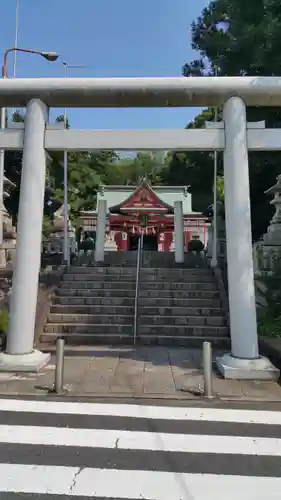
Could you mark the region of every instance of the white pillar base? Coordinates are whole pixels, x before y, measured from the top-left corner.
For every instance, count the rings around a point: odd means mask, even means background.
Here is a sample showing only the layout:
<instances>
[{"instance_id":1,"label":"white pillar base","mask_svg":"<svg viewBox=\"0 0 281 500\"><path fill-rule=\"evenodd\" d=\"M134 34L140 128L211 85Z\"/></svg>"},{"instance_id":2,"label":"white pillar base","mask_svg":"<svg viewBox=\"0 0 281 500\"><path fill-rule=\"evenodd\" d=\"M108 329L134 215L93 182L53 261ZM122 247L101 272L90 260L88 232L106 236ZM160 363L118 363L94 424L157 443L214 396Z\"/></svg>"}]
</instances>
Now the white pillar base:
<instances>
[{"instance_id":1,"label":"white pillar base","mask_svg":"<svg viewBox=\"0 0 281 500\"><path fill-rule=\"evenodd\" d=\"M256 359L247 359L235 358L230 354L226 354L216 359L217 367L221 375L226 379L249 380L253 380L274 381L279 378L280 372L268 359L262 356Z\"/></svg>"},{"instance_id":2,"label":"white pillar base","mask_svg":"<svg viewBox=\"0 0 281 500\"><path fill-rule=\"evenodd\" d=\"M51 354L47 353L43 353L37 350L33 350L31 353L14 355L12 354L0 353L0 372L38 372L50 362Z\"/></svg>"}]
</instances>

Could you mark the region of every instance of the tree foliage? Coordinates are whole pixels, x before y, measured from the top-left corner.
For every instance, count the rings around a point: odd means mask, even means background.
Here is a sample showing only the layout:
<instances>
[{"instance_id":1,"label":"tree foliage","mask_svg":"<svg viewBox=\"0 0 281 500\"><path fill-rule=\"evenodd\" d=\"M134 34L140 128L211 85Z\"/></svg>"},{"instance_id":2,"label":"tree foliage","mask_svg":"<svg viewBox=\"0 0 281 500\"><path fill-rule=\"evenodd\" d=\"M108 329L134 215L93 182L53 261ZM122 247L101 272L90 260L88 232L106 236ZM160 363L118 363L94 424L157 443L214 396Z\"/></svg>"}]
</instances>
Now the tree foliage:
<instances>
[{"instance_id":1,"label":"tree foliage","mask_svg":"<svg viewBox=\"0 0 281 500\"><path fill-rule=\"evenodd\" d=\"M141 177L146 177L152 182L159 180L159 173L162 168L151 154L138 153L135 157L120 159L116 153L111 151L101 151L97 152L68 152L68 199L70 207L70 215L72 222L76 220L81 210L93 210L96 203L96 196L100 185L107 184L136 184ZM64 164L63 152L52 152L48 154L47 160L43 231L45 235L50 231L52 219L55 211L63 204L64 194ZM8 151L5 155L5 174L15 185L9 197L5 202L6 207L14 222L17 222L22 164L22 152ZM17 122L24 122L24 116L16 111L12 119ZM56 122L64 122L64 116L58 116ZM67 121L67 127L71 126Z\"/></svg>"},{"instance_id":2,"label":"tree foliage","mask_svg":"<svg viewBox=\"0 0 281 500\"><path fill-rule=\"evenodd\" d=\"M281 55L280 51L281 31L281 5L280 0L227 0L214 0L203 10L201 16L192 24L191 29L192 48L198 52L199 58L183 65L183 74L188 77L209 75L232 76L242 75L259 76L270 76L279 75L281 70ZM281 169L281 152L249 153L252 223L253 240L258 239L266 230L267 225L272 215L272 208L264 194L265 190L273 184ZM211 155L207 153L186 153L182 161L182 170L186 169L186 178L192 185L193 176L190 169L197 173L202 182L201 188L205 193L209 193L212 181L208 171L211 166ZM247 120L252 121L265 120L267 127L281 127L281 110L277 108L248 108L247 113ZM205 110L189 126L200 128L206 120L212 119L213 110ZM220 158L219 174L222 174L222 163ZM193 184L196 195L196 184Z\"/></svg>"}]
</instances>

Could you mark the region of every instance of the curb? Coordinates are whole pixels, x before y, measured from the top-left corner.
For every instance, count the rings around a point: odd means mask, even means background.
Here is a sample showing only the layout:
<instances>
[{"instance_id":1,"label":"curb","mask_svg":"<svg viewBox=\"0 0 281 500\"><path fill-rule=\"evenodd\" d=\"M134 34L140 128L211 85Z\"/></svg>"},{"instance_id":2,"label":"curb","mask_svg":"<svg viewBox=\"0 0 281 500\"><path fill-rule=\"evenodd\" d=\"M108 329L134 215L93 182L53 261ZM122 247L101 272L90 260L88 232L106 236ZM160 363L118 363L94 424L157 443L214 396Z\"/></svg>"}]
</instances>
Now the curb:
<instances>
[{"instance_id":1,"label":"curb","mask_svg":"<svg viewBox=\"0 0 281 500\"><path fill-rule=\"evenodd\" d=\"M49 391L33 392L0 392L0 398L5 396L8 397L13 397L22 398L26 397L31 398L44 397L52 399L60 397L65 399L65 400L73 398L94 399L128 399L137 401L140 400L153 400L160 401L158 400L183 401L199 401L211 403L214 402L263 403L281 403L281 399L269 399L254 397L253 398L249 397L225 396L216 395L209 399L201 395L188 395L188 396L165 394L148 394L134 395L126 393L107 394L97 393L77 393L65 392L61 394L57 394Z\"/></svg>"}]
</instances>

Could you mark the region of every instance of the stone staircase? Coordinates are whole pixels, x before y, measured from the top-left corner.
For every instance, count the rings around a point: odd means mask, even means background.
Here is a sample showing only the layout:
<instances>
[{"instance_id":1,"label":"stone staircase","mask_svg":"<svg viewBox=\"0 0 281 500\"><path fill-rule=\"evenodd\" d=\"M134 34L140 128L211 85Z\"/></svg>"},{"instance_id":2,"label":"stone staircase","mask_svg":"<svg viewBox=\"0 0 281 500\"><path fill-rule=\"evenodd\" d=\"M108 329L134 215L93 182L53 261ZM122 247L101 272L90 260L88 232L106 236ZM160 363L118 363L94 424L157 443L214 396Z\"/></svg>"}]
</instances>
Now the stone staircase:
<instances>
[{"instance_id":1,"label":"stone staircase","mask_svg":"<svg viewBox=\"0 0 281 500\"><path fill-rule=\"evenodd\" d=\"M228 328L226 324L225 312L222 307L219 292L216 287L212 271L204 266L203 260L190 256L186 256L186 262L180 266L174 264L174 254L162 254L155 252L144 252L139 280L139 291L137 329L137 343L145 345L163 345L199 347L203 340L210 340L219 346L224 346L228 341ZM40 341L45 346L54 344L58 336L64 336L67 345L77 346L103 344L118 344L129 345L133 344L134 326L134 310L136 279L136 253L114 252L106 256L104 266L73 266L66 272L54 298Z\"/></svg>"},{"instance_id":2,"label":"stone staircase","mask_svg":"<svg viewBox=\"0 0 281 500\"><path fill-rule=\"evenodd\" d=\"M62 282L55 295L44 331L40 339L41 343L53 344L58 336L63 335L67 344L76 345L113 344L117 343L128 344L132 342L134 315L134 308L136 281L136 267L80 267L71 267L69 271L64 274Z\"/></svg>"},{"instance_id":3,"label":"stone staircase","mask_svg":"<svg viewBox=\"0 0 281 500\"><path fill-rule=\"evenodd\" d=\"M220 295L216 287L212 270L204 268L187 269L159 268L144 268L140 275L138 330L138 339L141 344L154 344L197 347L205 340L210 340L216 345L221 346L228 342L228 328L226 324L226 316L221 304Z\"/></svg>"}]
</instances>

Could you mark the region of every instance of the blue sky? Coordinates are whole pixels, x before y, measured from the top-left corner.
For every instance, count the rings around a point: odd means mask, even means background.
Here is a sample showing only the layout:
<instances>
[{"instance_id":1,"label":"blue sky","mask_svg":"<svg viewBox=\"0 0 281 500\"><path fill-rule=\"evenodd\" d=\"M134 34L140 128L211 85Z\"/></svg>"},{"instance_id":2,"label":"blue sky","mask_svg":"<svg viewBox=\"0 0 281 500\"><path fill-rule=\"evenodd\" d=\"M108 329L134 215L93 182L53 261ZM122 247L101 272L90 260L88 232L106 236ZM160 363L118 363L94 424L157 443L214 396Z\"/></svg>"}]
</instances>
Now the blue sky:
<instances>
[{"instance_id":1,"label":"blue sky","mask_svg":"<svg viewBox=\"0 0 281 500\"><path fill-rule=\"evenodd\" d=\"M87 68L71 70L70 76L89 77L181 76L181 65L197 56L190 48L190 25L200 14L203 7L210 2L206 0L45 0L20 0L19 31L18 47L58 52L70 64L86 64ZM198 113L199 109L184 109L73 109L69 110L69 119L72 127L97 129L122 128L167 128L184 127L190 119ZM17 54L17 77L57 77L63 75L63 68L61 62L49 63L37 56ZM16 0L0 0L1 24L0 49L1 53L14 44ZM13 58L10 56L8 68L11 75L13 68ZM52 115L60 114L62 110L53 110Z\"/></svg>"}]
</instances>

